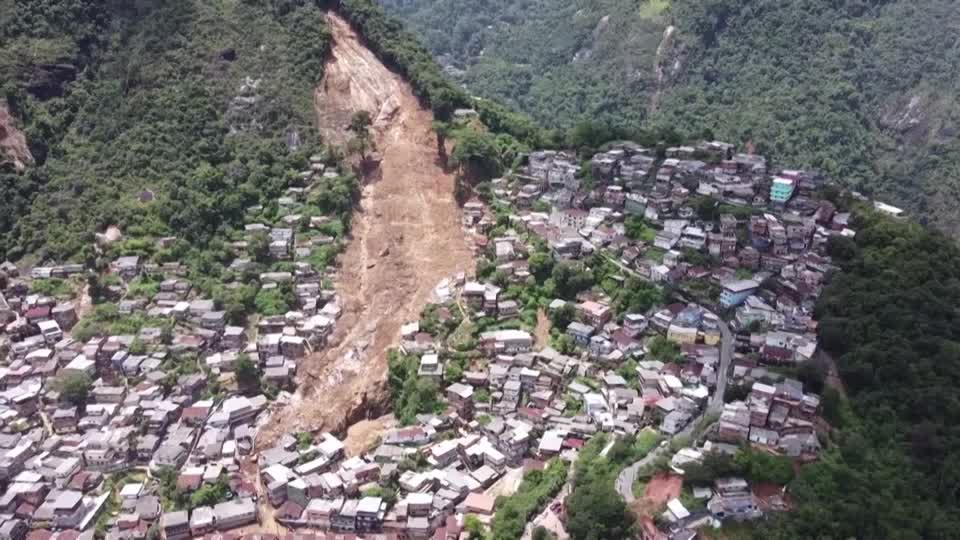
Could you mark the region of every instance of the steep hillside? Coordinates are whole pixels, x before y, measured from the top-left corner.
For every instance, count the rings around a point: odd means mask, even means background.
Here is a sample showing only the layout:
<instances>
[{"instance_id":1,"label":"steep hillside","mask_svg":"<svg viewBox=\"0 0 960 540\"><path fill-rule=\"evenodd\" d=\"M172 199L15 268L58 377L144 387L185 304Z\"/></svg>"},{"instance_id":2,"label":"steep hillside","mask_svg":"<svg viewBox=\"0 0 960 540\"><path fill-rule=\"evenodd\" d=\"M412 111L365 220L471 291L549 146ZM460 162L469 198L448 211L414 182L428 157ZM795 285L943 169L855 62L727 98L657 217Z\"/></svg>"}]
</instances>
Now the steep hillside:
<instances>
[{"instance_id":1,"label":"steep hillside","mask_svg":"<svg viewBox=\"0 0 960 540\"><path fill-rule=\"evenodd\" d=\"M10 164L15 171L21 171L34 162L33 157L27 144L25 135L18 127L16 121L10 113L8 106L0 104L0 168Z\"/></svg>"},{"instance_id":2,"label":"steep hillside","mask_svg":"<svg viewBox=\"0 0 960 540\"><path fill-rule=\"evenodd\" d=\"M506 102L549 126L570 127L583 118L633 129L677 130L688 136L704 135L751 143L784 164L818 168L856 188L907 206L920 218L953 233L960 232L960 147L957 140L959 111L953 95L960 81L956 34L960 13L950 0L819 1L733 0L609 0L589 2L574 0L483 1L383 0L389 10L411 24L444 64L475 94Z\"/></svg>"},{"instance_id":3,"label":"steep hillside","mask_svg":"<svg viewBox=\"0 0 960 540\"><path fill-rule=\"evenodd\" d=\"M958 157L957 120L960 113L953 95L960 80L960 67L955 29L960 22L956 4L948 0L861 2L715 0L708 2L675 2L672 14L690 51L687 69L664 102L662 115L654 121L690 132L710 130L718 136L737 141L752 140L759 149L786 163L817 167L857 188L909 206L921 220L929 220L953 233L960 231Z\"/></svg>"},{"instance_id":4,"label":"steep hillside","mask_svg":"<svg viewBox=\"0 0 960 540\"><path fill-rule=\"evenodd\" d=\"M436 55L448 72L474 94L491 98L532 115L547 127L566 127L582 119L598 119L611 122L634 123L642 119L646 111L646 97L655 93L657 82L654 66L657 50L667 25L663 13L669 5L668 0L591 0L383 0L385 7L406 22Z\"/></svg>"},{"instance_id":5,"label":"steep hillside","mask_svg":"<svg viewBox=\"0 0 960 540\"><path fill-rule=\"evenodd\" d=\"M306 2L285 3L181 0L128 2L5 0L12 17L3 21L2 34L10 38L0 49L0 70L11 75L2 90L21 123L38 165L22 173L4 171L1 186L4 190L2 226L4 242L0 249L13 259L28 253L58 259L91 257L94 233L112 224L138 238L174 235L185 241L176 250L181 258L191 246L203 246L209 258L211 240L222 239L241 222L245 208L278 196L288 177L320 146L313 122L311 96L330 42L319 9Z\"/></svg>"}]
</instances>

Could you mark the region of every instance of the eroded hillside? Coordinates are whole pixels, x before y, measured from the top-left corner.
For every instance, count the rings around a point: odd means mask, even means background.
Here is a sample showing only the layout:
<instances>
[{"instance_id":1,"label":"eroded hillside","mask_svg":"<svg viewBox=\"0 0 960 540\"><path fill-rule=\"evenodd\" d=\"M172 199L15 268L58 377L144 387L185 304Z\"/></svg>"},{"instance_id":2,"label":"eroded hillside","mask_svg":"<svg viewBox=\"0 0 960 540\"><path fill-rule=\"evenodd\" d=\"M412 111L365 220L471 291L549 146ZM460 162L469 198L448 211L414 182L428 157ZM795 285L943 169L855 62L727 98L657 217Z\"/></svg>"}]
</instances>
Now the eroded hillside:
<instances>
[{"instance_id":1,"label":"eroded hillside","mask_svg":"<svg viewBox=\"0 0 960 540\"><path fill-rule=\"evenodd\" d=\"M33 158L27 145L26 139L24 135L16 126L14 120L6 106L0 104L0 165L7 163L11 163L16 170L22 170L27 166L33 163Z\"/></svg>"},{"instance_id":2,"label":"eroded hillside","mask_svg":"<svg viewBox=\"0 0 960 540\"><path fill-rule=\"evenodd\" d=\"M333 50L315 97L319 124L325 139L340 142L348 140L345 127L354 111L367 110L374 118L374 136L380 161L380 172L363 186L361 203L353 221L353 238L343 256L336 287L344 310L329 347L309 358L301 374L298 394L291 404L277 410L271 423L261 431L261 443L267 443L280 434L303 429L340 430L357 420L379 412L388 397L386 385L387 349L397 343L401 324L415 319L441 279L473 268L473 257L459 223L460 213L454 197L454 176L444 170L436 159L436 142L432 129L433 115L419 104L408 83L385 67L361 42L349 25L336 14L326 15L334 39Z\"/></svg>"}]
</instances>

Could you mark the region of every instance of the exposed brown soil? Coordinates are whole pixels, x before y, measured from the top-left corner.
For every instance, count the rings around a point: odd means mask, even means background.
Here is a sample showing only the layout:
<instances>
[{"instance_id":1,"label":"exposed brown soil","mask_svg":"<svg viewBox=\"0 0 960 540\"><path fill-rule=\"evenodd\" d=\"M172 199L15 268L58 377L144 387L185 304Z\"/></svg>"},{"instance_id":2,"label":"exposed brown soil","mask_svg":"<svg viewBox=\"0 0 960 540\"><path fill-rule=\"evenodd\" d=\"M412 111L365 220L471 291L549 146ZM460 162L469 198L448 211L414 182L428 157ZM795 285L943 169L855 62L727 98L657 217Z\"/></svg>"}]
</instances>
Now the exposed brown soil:
<instances>
[{"instance_id":1,"label":"exposed brown soil","mask_svg":"<svg viewBox=\"0 0 960 540\"><path fill-rule=\"evenodd\" d=\"M397 426L397 422L393 415L387 415L371 420L362 420L348 427L344 441L346 456L351 457L361 455L380 443L387 431Z\"/></svg>"},{"instance_id":2,"label":"exposed brown soil","mask_svg":"<svg viewBox=\"0 0 960 540\"><path fill-rule=\"evenodd\" d=\"M268 497L266 488L263 484L262 477L257 473L258 467L255 459L248 457L240 461L241 471L244 476L252 482L259 502L259 519L258 523L231 531L239 535L262 534L269 534L281 536L287 532L287 528L275 520L276 509L268 503Z\"/></svg>"},{"instance_id":3,"label":"exposed brown soil","mask_svg":"<svg viewBox=\"0 0 960 540\"><path fill-rule=\"evenodd\" d=\"M543 308L539 308L537 314L537 322L535 332L536 343L539 349L550 345L550 332L552 324L550 319L546 312Z\"/></svg>"},{"instance_id":4,"label":"exposed brown soil","mask_svg":"<svg viewBox=\"0 0 960 540\"><path fill-rule=\"evenodd\" d=\"M818 348L815 359L827 368L825 380L826 385L834 388L844 397L846 397L846 390L840 375L834 357L821 348Z\"/></svg>"},{"instance_id":5,"label":"exposed brown soil","mask_svg":"<svg viewBox=\"0 0 960 540\"><path fill-rule=\"evenodd\" d=\"M284 433L305 429L343 432L349 424L385 413L389 394L386 386L387 350L398 343L401 324L417 318L435 286L444 278L474 268L473 257L460 223L461 212L454 198L454 177L439 165L436 153L437 144L432 129L433 115L417 101L408 83L385 67L361 42L348 23L334 14L326 15L334 40L332 54L315 97L319 125L326 140L341 144L349 138L346 127L354 111L368 110L374 118L374 136L380 163L379 172L364 185L361 203L353 222L353 238L343 256L336 284L344 311L328 347L307 359L300 370L298 397L276 412L259 436L259 446L268 445Z\"/></svg>"},{"instance_id":6,"label":"exposed brown soil","mask_svg":"<svg viewBox=\"0 0 960 540\"><path fill-rule=\"evenodd\" d=\"M33 156L28 148L26 139L23 133L16 127L15 122L5 103L0 103L0 164L8 163L12 163L17 170L22 170L34 162Z\"/></svg>"},{"instance_id":7,"label":"exposed brown soil","mask_svg":"<svg viewBox=\"0 0 960 540\"><path fill-rule=\"evenodd\" d=\"M682 490L683 480L683 476L667 473L660 473L653 476L648 482L645 489L643 498L635 502L632 509L639 515L651 516L655 514L669 501L680 496Z\"/></svg>"}]
</instances>

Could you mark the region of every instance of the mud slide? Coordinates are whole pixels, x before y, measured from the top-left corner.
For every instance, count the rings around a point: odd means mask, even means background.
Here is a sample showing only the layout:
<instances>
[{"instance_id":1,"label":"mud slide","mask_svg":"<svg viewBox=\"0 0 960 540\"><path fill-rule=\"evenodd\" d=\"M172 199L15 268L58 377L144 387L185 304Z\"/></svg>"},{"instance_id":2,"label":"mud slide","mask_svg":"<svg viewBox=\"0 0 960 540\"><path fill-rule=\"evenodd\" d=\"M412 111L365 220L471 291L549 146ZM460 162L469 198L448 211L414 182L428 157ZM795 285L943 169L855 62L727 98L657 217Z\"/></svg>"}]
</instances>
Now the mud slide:
<instances>
[{"instance_id":1,"label":"mud slide","mask_svg":"<svg viewBox=\"0 0 960 540\"><path fill-rule=\"evenodd\" d=\"M300 371L298 393L290 404L276 411L258 439L260 448L271 443L281 434L304 429L344 430L351 423L383 413L389 397L386 383L387 349L398 344L401 324L416 319L438 282L461 271L471 271L475 264L460 222L460 210L454 198L454 178L437 163L432 113L420 105L408 83L385 67L363 44L347 22L333 14L327 14L328 24L334 36L332 55L315 98L319 126L326 140L341 144L349 139L346 128L354 111L367 110L374 119L374 137L381 166L378 174L363 186L361 204L354 217L352 239L342 259L336 286L344 309L329 347L306 360Z\"/></svg>"},{"instance_id":2,"label":"mud slide","mask_svg":"<svg viewBox=\"0 0 960 540\"><path fill-rule=\"evenodd\" d=\"M12 163L15 169L22 170L33 163L33 157L28 147L26 139L23 133L16 128L15 122L7 107L4 103L0 103L0 165L7 163Z\"/></svg>"}]
</instances>

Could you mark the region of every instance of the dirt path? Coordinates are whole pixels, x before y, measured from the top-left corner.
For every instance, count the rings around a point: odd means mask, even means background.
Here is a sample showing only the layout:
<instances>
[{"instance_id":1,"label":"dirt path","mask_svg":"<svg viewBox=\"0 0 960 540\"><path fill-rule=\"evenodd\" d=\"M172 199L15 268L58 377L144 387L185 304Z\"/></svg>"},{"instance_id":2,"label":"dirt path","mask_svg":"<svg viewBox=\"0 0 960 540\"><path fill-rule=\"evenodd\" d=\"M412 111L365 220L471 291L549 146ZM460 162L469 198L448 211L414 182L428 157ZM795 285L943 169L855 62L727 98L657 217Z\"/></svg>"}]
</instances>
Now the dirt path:
<instances>
[{"instance_id":1,"label":"dirt path","mask_svg":"<svg viewBox=\"0 0 960 540\"><path fill-rule=\"evenodd\" d=\"M386 350L398 344L400 325L417 318L438 282L461 271L471 271L475 264L460 222L460 210L453 196L455 179L437 164L432 114L420 106L409 85L383 65L360 41L348 24L336 15L328 14L328 23L334 37L333 53L315 97L319 125L326 140L342 143L349 138L345 129L353 112L367 109L375 119L374 133L381 164L377 180L370 180L363 188L362 201L353 221L353 238L343 256L336 286L344 309L328 348L306 360L300 371L299 396L291 405L277 411L258 439L259 447L268 444L281 434L300 429L322 429L340 432L356 421L385 412L387 363Z\"/></svg>"},{"instance_id":2,"label":"dirt path","mask_svg":"<svg viewBox=\"0 0 960 540\"><path fill-rule=\"evenodd\" d=\"M666 473L658 473L648 481L645 489L643 498L636 501L631 505L635 513L640 516L652 516L661 511L668 501L681 495L683 480L682 476Z\"/></svg>"},{"instance_id":3,"label":"dirt path","mask_svg":"<svg viewBox=\"0 0 960 540\"><path fill-rule=\"evenodd\" d=\"M551 321L545 310L543 308L539 308L537 312L537 322L535 330L535 337L538 348L544 348L550 345L550 339Z\"/></svg>"}]
</instances>

